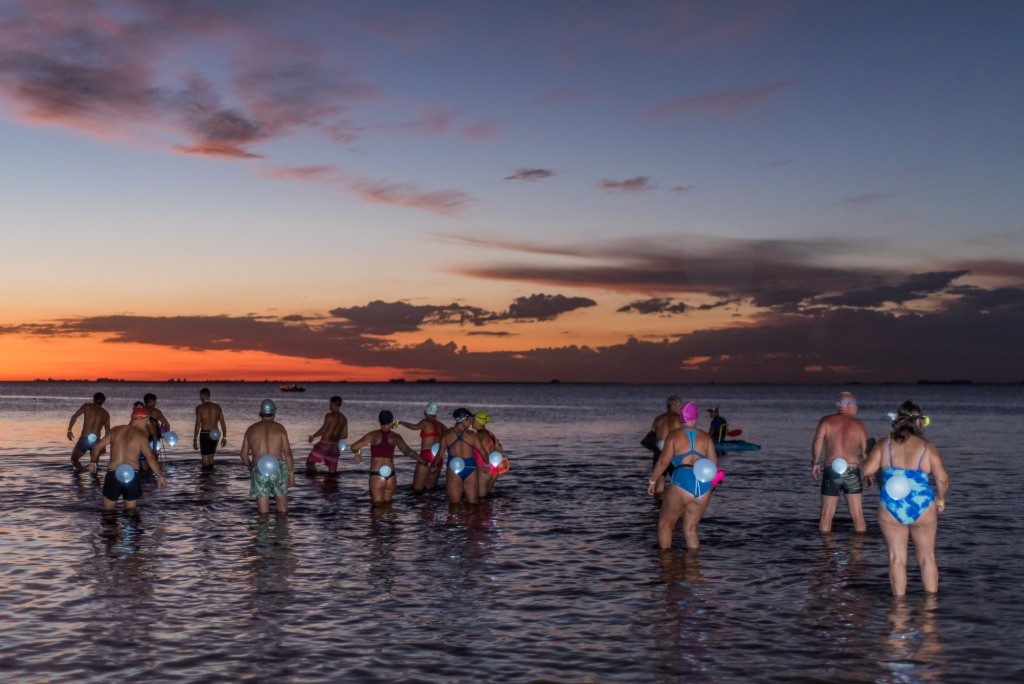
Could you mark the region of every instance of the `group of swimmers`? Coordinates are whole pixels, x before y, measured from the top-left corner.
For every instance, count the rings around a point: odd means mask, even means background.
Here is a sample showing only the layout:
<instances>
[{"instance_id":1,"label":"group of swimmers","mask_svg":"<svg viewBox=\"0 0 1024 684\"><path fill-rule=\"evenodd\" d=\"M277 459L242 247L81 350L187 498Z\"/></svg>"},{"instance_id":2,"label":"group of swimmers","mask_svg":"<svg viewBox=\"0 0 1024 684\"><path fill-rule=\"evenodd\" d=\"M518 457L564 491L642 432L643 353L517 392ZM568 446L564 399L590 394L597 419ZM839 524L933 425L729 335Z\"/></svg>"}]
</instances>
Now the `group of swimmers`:
<instances>
[{"instance_id":1,"label":"group of swimmers","mask_svg":"<svg viewBox=\"0 0 1024 684\"><path fill-rule=\"evenodd\" d=\"M379 427L348 445L348 418L341 412L342 398L334 395L329 401L330 408L320 428L308 436L309 443L316 441L306 461L306 472L315 475L317 464L324 463L329 474L336 474L342 451L349 450L357 464L362 464L364 448L370 448L369 492L374 505L390 505L398 482L394 462L396 449L416 462L413 480L413 491L419 493L437 488L442 465L446 466L446 489L450 504L475 503L489 495L498 476L510 468L500 441L488 427L490 415L458 407L453 413L453 426L447 427L437 419L438 405L432 402L425 406L423 417L416 421L399 421L390 410L381 410L378 416ZM103 486L103 510L114 510L119 499L124 499L126 509L134 509L142 493L139 471L152 470L161 490L166 484L158 461L163 439L177 441L164 414L156 406L157 396L148 394L133 407L129 424L111 428L109 413L103 407L106 397L97 391L91 403L84 404L70 418L67 435L74 444L70 461L77 472L85 469L80 461L87 452L90 456L89 471L95 474L100 457L110 447L110 456ZM250 471L250 498L255 499L260 514L268 514L270 498L275 498L277 513L287 513L287 491L296 484L294 462L286 428L275 420L278 407L268 398L260 403L259 420L245 429L239 458ZM222 408L210 400L210 389L202 388L196 412L193 449L200 452L204 470L212 468L217 448L227 445L227 427ZM401 427L419 431L419 451L412 449L395 429ZM79 415L84 418L79 440L74 439L74 427Z\"/></svg>"},{"instance_id":2,"label":"group of swimmers","mask_svg":"<svg viewBox=\"0 0 1024 684\"><path fill-rule=\"evenodd\" d=\"M829 533L840 495L844 494L857 534L867 531L862 509L863 486L872 486L875 473L880 472L880 496L878 522L888 546L890 583L894 596L906 594L908 543L912 538L926 593L938 591L938 572L934 551L939 513L944 512L949 480L937 448L923 437L923 429L931 422L916 403L905 401L889 416L893 424L886 440L870 441L863 423L855 417L858 406L856 395L843 391L835 399L836 412L820 419L811 446L812 476L821 479L821 503L820 532ZM673 395L667 401L666 412L656 417L651 429L662 448L655 457L647 489L649 496L663 495L658 526L658 544L663 550L671 547L673 531L680 518L687 548L697 549L700 543L696 527L709 504L716 480L709 469L703 477L694 472L704 458L719 468L714 439L708 433L696 428L699 412L696 405ZM931 487L929 476L936 482L937 494Z\"/></svg>"}]
</instances>

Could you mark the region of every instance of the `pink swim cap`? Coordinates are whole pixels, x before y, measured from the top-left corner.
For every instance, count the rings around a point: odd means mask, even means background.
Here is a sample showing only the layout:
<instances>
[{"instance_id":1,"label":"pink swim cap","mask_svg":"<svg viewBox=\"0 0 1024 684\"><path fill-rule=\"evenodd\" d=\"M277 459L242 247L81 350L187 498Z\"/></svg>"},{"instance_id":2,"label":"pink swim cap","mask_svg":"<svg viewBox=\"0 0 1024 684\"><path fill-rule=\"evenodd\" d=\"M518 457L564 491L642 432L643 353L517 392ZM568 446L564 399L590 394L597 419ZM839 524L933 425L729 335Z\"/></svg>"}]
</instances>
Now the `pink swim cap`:
<instances>
[{"instance_id":1,"label":"pink swim cap","mask_svg":"<svg viewBox=\"0 0 1024 684\"><path fill-rule=\"evenodd\" d=\"M686 402L679 411L679 414L684 423L693 423L697 421L699 416L699 411L697 405L693 402Z\"/></svg>"}]
</instances>

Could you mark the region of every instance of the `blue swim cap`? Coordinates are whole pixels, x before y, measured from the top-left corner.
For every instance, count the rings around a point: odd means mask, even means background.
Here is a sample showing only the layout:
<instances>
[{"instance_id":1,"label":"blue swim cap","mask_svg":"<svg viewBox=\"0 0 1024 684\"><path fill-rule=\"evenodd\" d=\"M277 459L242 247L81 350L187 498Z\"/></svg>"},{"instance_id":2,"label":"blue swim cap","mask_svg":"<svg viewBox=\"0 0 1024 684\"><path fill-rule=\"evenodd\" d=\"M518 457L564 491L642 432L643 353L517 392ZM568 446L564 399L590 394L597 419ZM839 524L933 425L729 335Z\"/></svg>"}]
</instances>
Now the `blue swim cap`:
<instances>
[{"instance_id":1,"label":"blue swim cap","mask_svg":"<svg viewBox=\"0 0 1024 684\"><path fill-rule=\"evenodd\" d=\"M261 402L260 408L260 416L271 416L276 414L276 406L274 402L270 399L266 399Z\"/></svg>"}]
</instances>

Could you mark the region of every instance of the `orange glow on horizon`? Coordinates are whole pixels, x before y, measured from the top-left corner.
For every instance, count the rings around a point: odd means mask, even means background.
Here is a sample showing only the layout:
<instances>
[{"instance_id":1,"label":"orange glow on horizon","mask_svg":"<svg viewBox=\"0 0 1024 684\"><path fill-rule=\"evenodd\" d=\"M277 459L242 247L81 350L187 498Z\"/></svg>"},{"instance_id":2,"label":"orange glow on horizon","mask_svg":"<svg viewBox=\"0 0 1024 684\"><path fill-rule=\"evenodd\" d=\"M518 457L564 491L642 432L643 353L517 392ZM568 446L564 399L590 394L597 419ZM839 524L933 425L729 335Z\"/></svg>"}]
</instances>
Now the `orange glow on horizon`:
<instances>
[{"instance_id":1,"label":"orange glow on horizon","mask_svg":"<svg viewBox=\"0 0 1024 684\"><path fill-rule=\"evenodd\" d=\"M383 381L404 376L401 370L387 368L367 368L347 366L331 359L311 359L278 355L256 351L196 351L136 343L106 343L102 335L75 337L43 337L21 334L0 335L0 381L29 381L39 379L88 379L105 378L129 380L152 380L183 379L199 381L215 380L360 381L372 382Z\"/></svg>"}]
</instances>

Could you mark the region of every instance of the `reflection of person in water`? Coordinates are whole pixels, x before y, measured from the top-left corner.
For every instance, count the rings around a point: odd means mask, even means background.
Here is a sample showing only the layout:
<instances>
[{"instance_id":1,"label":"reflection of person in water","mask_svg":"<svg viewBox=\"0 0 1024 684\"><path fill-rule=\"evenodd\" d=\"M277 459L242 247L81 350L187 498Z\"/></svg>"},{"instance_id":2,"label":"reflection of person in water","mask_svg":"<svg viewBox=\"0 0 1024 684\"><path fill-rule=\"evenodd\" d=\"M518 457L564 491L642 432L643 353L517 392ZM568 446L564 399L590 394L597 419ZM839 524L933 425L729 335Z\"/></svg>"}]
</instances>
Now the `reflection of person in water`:
<instances>
[{"instance_id":1,"label":"reflection of person in water","mask_svg":"<svg viewBox=\"0 0 1024 684\"><path fill-rule=\"evenodd\" d=\"M883 666L889 668L893 679L900 681L925 682L932 681L941 682L947 679L947 666L938 632L936 614L938 603L937 594L925 594L916 615L907 597L894 597L887 617L892 629L885 639L884 649L887 655L882 661Z\"/></svg>"}]
</instances>

